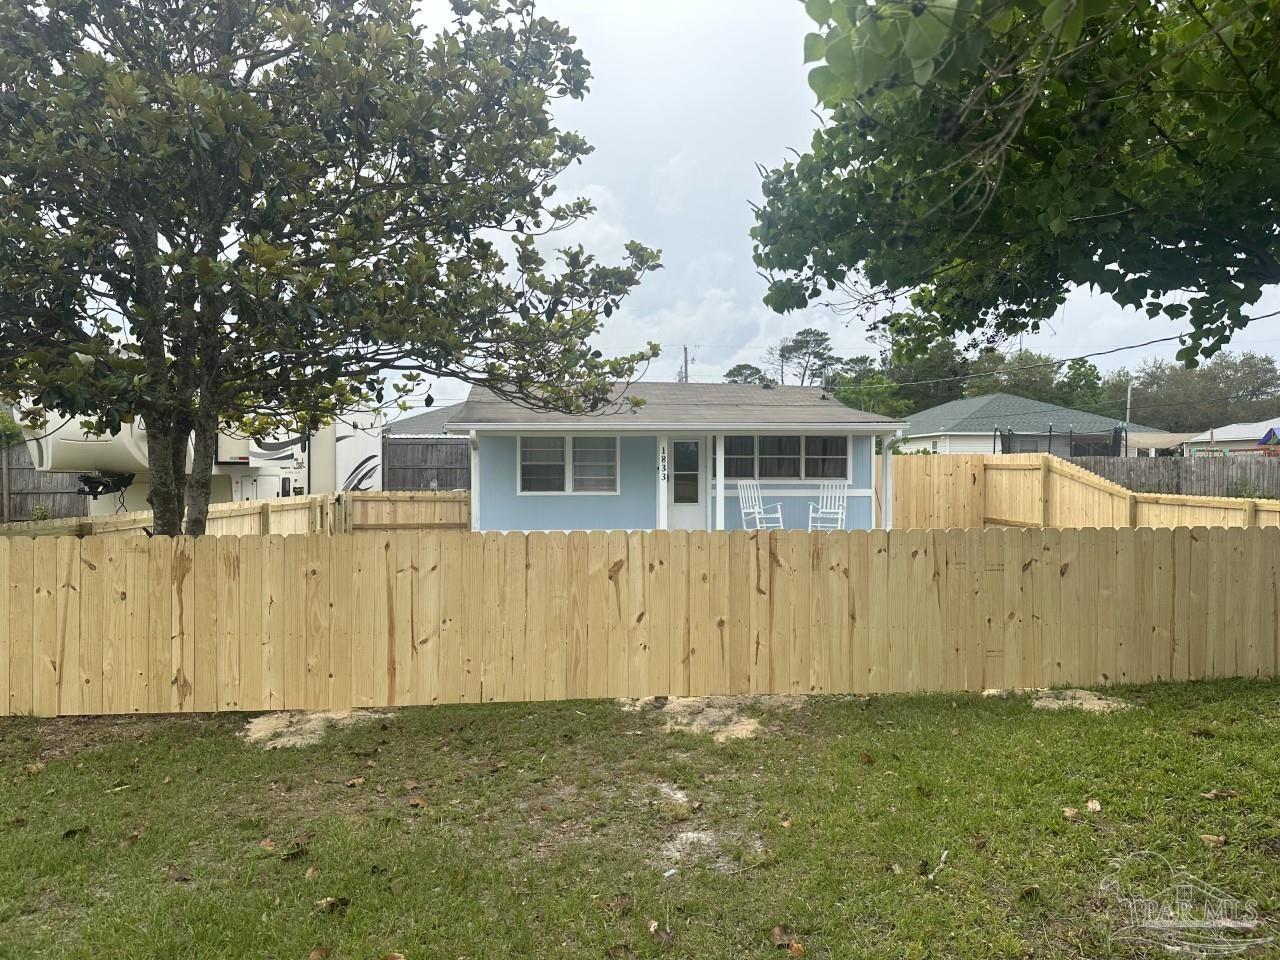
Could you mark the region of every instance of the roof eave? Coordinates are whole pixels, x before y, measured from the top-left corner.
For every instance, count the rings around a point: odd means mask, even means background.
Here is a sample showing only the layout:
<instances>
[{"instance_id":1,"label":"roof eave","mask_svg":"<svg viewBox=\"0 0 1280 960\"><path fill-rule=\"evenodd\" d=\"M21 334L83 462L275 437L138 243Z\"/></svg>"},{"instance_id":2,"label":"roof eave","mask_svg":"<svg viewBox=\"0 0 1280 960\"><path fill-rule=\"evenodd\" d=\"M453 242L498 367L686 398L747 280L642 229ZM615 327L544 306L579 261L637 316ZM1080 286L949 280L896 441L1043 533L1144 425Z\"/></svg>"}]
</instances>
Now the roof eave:
<instances>
[{"instance_id":1,"label":"roof eave","mask_svg":"<svg viewBox=\"0 0 1280 960\"><path fill-rule=\"evenodd\" d=\"M841 422L817 421L776 422L765 424L722 423L653 422L622 424L614 422L595 421L580 423L514 423L458 422L448 424L445 429L451 433L484 432L557 432L604 431L616 433L693 432L701 431L747 433L758 433L797 431L839 431L870 434L891 433L906 427L906 423L901 421Z\"/></svg>"}]
</instances>

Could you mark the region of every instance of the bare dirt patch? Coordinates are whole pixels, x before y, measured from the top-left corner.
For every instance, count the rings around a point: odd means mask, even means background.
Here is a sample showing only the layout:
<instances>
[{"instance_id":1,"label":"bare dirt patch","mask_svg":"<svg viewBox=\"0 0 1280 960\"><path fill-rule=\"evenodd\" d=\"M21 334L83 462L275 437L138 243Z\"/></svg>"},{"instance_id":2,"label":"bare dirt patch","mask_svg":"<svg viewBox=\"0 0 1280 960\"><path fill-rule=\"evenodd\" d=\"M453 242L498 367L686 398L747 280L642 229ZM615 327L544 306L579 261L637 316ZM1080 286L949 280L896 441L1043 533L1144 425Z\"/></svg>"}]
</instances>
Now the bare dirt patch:
<instances>
[{"instance_id":1,"label":"bare dirt patch","mask_svg":"<svg viewBox=\"0 0 1280 960\"><path fill-rule=\"evenodd\" d=\"M395 715L391 712L380 710L341 710L337 711L295 712L278 712L259 715L249 720L240 734L246 742L260 747L264 750L310 746L320 742L329 728L343 728L384 719Z\"/></svg>"},{"instance_id":2,"label":"bare dirt patch","mask_svg":"<svg viewBox=\"0 0 1280 960\"><path fill-rule=\"evenodd\" d=\"M777 695L773 696L725 696L665 698L661 697L619 701L621 708L628 711L652 710L661 713L665 721L664 729L669 732L681 731L712 736L715 741L722 743L728 740L757 737L763 728L760 720L748 712L770 707L797 709L804 704L804 697Z\"/></svg>"},{"instance_id":3,"label":"bare dirt patch","mask_svg":"<svg viewBox=\"0 0 1280 960\"><path fill-rule=\"evenodd\" d=\"M1105 697L1089 690L1075 689L1020 688L1012 690L983 690L983 697L1008 697L1016 695L1030 695L1032 699L1031 704L1034 709L1051 710L1075 709L1091 713L1109 713L1131 709L1133 704L1117 698Z\"/></svg>"}]
</instances>

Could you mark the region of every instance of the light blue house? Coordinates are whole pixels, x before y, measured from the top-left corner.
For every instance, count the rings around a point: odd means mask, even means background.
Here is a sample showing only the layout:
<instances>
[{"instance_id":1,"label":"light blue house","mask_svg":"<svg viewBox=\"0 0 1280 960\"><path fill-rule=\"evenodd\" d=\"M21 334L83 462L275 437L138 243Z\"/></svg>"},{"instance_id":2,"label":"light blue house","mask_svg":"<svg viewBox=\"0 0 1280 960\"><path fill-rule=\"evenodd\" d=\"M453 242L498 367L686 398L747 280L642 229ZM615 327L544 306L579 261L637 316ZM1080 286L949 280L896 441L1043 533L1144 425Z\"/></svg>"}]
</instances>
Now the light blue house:
<instances>
[{"instance_id":1,"label":"light blue house","mask_svg":"<svg viewBox=\"0 0 1280 960\"><path fill-rule=\"evenodd\" d=\"M620 392L618 399L643 398L644 404L612 403L607 412L581 416L532 411L475 387L446 424L448 432L469 436L471 445L471 520L473 529L488 531L643 529L723 530L744 528L738 485L745 480L757 480L765 504L780 504L785 528L806 529L821 484L841 484L846 497L846 528L869 529L876 525L877 504L883 505L881 526L891 526L890 454L880 457L879 484L876 477L876 437L889 440L901 434L902 422L847 408L820 388L743 384L637 383Z\"/></svg>"}]
</instances>

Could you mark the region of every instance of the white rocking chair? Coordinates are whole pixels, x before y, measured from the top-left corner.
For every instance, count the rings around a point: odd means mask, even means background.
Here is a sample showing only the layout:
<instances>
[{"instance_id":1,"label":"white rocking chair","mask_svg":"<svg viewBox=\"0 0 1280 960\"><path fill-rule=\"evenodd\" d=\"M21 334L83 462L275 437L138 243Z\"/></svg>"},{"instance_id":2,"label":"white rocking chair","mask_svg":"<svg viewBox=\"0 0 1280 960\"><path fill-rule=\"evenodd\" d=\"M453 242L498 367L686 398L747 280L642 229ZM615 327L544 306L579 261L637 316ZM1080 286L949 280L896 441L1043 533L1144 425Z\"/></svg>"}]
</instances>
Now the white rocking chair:
<instances>
[{"instance_id":1,"label":"white rocking chair","mask_svg":"<svg viewBox=\"0 0 1280 960\"><path fill-rule=\"evenodd\" d=\"M780 503L763 504L759 483L753 480L739 480L737 486L744 530L759 530L783 529L783 523Z\"/></svg>"},{"instance_id":2,"label":"white rocking chair","mask_svg":"<svg viewBox=\"0 0 1280 960\"><path fill-rule=\"evenodd\" d=\"M818 502L810 504L808 528L810 532L843 530L845 526L847 497L847 488L845 483L820 483L820 490Z\"/></svg>"}]
</instances>

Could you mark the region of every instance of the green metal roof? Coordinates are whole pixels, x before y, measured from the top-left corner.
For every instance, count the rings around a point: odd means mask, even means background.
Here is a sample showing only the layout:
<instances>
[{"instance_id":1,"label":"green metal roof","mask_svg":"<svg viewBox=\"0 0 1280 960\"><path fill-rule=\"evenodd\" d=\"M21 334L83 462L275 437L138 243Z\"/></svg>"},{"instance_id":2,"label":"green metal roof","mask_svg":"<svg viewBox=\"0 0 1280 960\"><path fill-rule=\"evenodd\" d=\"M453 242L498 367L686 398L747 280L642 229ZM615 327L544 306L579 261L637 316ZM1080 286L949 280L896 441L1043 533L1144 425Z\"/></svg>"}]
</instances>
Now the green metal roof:
<instances>
[{"instance_id":1,"label":"green metal roof","mask_svg":"<svg viewBox=\"0 0 1280 960\"><path fill-rule=\"evenodd\" d=\"M1124 423L1113 418L1003 393L993 393L977 397L955 400L908 416L908 435L914 437L948 433L990 433L997 429L1029 433L1047 433L1051 425L1054 432L1098 433L1110 431ZM1131 423L1128 428L1135 431L1150 431L1154 429Z\"/></svg>"}]
</instances>

